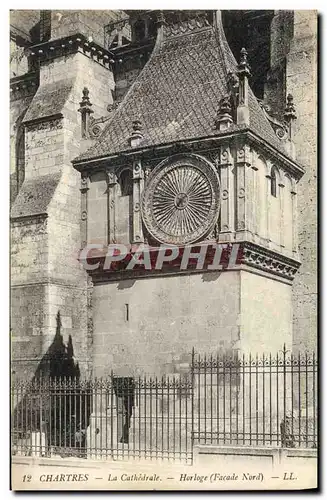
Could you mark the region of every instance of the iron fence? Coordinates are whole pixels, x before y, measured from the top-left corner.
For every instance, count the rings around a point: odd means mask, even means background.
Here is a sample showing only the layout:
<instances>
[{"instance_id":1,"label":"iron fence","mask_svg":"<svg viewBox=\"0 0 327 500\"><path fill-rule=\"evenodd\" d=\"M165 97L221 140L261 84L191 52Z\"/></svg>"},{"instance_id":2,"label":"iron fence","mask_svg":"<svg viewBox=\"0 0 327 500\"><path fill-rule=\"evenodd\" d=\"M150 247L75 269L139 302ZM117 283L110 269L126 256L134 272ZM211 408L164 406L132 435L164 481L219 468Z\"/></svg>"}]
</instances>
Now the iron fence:
<instances>
[{"instance_id":1,"label":"iron fence","mask_svg":"<svg viewBox=\"0 0 327 500\"><path fill-rule=\"evenodd\" d=\"M93 459L115 459L136 458L170 460L192 463L193 445L198 443L205 444L298 447L317 447L317 360L314 354L288 355L285 347L276 357L269 355L254 356L220 355L201 356L193 352L188 375L154 378L117 377L113 374L107 379L82 380L78 378L36 378L31 381L15 380L12 385L12 453L30 456L74 456Z\"/></svg>"},{"instance_id":2,"label":"iron fence","mask_svg":"<svg viewBox=\"0 0 327 500\"><path fill-rule=\"evenodd\" d=\"M285 346L275 356L263 354L254 356L250 354L239 356L237 353L228 357L224 355L207 356L193 355L192 368L195 394L194 401L194 412L193 443L210 444L317 448L317 373L318 363L315 353L289 354Z\"/></svg>"}]
</instances>

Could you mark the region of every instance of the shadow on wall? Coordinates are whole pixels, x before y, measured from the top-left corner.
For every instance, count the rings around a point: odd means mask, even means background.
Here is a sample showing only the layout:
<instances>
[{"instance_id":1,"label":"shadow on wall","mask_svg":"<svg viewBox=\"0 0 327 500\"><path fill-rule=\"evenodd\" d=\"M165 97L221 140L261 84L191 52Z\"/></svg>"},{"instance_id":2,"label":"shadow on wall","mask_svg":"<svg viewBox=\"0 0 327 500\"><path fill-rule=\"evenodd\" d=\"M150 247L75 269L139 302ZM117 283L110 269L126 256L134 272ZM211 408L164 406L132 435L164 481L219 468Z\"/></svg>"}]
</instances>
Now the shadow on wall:
<instances>
[{"instance_id":1,"label":"shadow on wall","mask_svg":"<svg viewBox=\"0 0 327 500\"><path fill-rule=\"evenodd\" d=\"M61 333L62 325L60 311L58 311L56 319L56 333L53 341L48 350L40 362L35 373L34 378L45 377L57 378L62 377L69 377L80 378L80 371L78 363L76 361L75 363L73 345L71 335L69 335L67 346L64 344L63 337Z\"/></svg>"},{"instance_id":2,"label":"shadow on wall","mask_svg":"<svg viewBox=\"0 0 327 500\"><path fill-rule=\"evenodd\" d=\"M47 450L53 449L60 450L68 445L73 446L78 440L80 453L84 454L86 430L89 424L92 402L91 394L87 387L81 387L79 366L74 357L72 339L70 335L66 346L61 332L62 324L59 310L56 319L56 332L53 342L39 364L32 379L15 381L13 385L12 402L13 406L12 423L13 451L21 446L27 450L26 455L33 453L30 445L31 433L36 433L45 436Z\"/></svg>"}]
</instances>

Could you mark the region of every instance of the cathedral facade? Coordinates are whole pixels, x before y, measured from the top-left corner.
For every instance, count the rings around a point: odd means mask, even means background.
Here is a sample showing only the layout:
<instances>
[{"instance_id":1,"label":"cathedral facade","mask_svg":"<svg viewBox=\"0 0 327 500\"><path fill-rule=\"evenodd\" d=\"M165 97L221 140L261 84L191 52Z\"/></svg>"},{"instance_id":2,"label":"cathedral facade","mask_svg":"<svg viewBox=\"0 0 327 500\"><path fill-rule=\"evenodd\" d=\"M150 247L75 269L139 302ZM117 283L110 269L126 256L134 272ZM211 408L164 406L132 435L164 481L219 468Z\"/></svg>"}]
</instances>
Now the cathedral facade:
<instances>
[{"instance_id":1,"label":"cathedral facade","mask_svg":"<svg viewBox=\"0 0 327 500\"><path fill-rule=\"evenodd\" d=\"M11 322L13 371L20 377L32 377L53 350L54 340L60 328L63 344L68 346L83 373L106 377L112 370L119 376L158 375L180 373L187 369L192 348L199 352L277 352L285 344L290 351L316 349L316 58L316 12L307 11L11 11L11 250ZM174 266L166 252L167 247L192 257L219 245L230 259L233 247L239 249L234 264L221 269ZM166 269L134 267L111 255L120 264L106 271L105 267L109 247L124 252L128 260L146 248L156 263L163 247Z\"/></svg>"}]
</instances>

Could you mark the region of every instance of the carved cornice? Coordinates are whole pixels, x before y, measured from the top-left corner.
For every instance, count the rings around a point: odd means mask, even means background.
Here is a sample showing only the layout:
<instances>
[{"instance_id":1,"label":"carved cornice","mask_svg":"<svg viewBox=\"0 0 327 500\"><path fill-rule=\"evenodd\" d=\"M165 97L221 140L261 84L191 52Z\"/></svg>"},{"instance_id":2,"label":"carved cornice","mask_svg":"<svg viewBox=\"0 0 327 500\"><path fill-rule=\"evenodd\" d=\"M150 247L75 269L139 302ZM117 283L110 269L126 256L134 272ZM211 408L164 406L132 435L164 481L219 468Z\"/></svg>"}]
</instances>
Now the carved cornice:
<instances>
[{"instance_id":1,"label":"carved cornice","mask_svg":"<svg viewBox=\"0 0 327 500\"><path fill-rule=\"evenodd\" d=\"M38 213L26 215L22 215L16 216L10 218L12 226L13 225L19 225L20 223L26 225L31 225L37 222L40 222L45 220L48 218L48 214L44 212L45 213Z\"/></svg>"},{"instance_id":2,"label":"carved cornice","mask_svg":"<svg viewBox=\"0 0 327 500\"><path fill-rule=\"evenodd\" d=\"M300 262L273 251L249 242L241 242L242 250L242 263L249 266L281 277L290 281L293 280L297 271L300 266Z\"/></svg>"},{"instance_id":3,"label":"carved cornice","mask_svg":"<svg viewBox=\"0 0 327 500\"><path fill-rule=\"evenodd\" d=\"M58 57L65 56L79 52L81 52L104 67L109 68L113 62L112 57L112 53L94 42L89 40L87 37L81 34L74 34L74 35L34 45L28 49L28 54L32 59L36 59L41 63L44 61L52 60Z\"/></svg>"},{"instance_id":4,"label":"carved cornice","mask_svg":"<svg viewBox=\"0 0 327 500\"><path fill-rule=\"evenodd\" d=\"M234 144L239 145L240 141L256 146L266 155L267 159L274 161L278 161L291 176L298 180L305 173L305 169L301 165L280 152L250 130L245 127L241 129L229 129L226 131L218 133L214 136L205 137L200 139L192 139L153 147L141 147L132 151L127 151L107 157L76 161L72 162L77 170L81 172L87 170L94 171L102 169L106 166L114 166L122 164L129 160L133 160L139 158L146 162L153 161L158 161L174 154L195 152L204 155L206 151L214 150L218 147L227 143L231 146Z\"/></svg>"},{"instance_id":5,"label":"carved cornice","mask_svg":"<svg viewBox=\"0 0 327 500\"><path fill-rule=\"evenodd\" d=\"M226 263L223 256L221 261L222 267L220 272L239 271L246 271L256 273L271 279L275 279L288 284L291 284L300 265L299 261L293 259L251 242L242 241L237 243L239 246L236 261L234 265L229 266L229 257L232 246L237 242L231 244L225 255ZM183 245L179 247L179 254L174 261L168 263L161 270L155 268L155 264L160 247L154 246L150 248L150 258L152 269L138 268L131 270L126 269L131 256L136 250L131 247L130 252L124 261L118 262L114 269L106 270L103 267L106 255L106 249L91 254L88 258L88 262L92 264L100 263L97 268L88 272L94 282L104 282L112 280L149 278L154 277L163 277L169 275L174 275L217 272L216 271L208 269L206 263L201 270L197 269L195 265L191 265L186 269L182 269L180 265L184 249ZM208 251L210 255L207 264L211 263L213 254ZM194 249L199 248L200 242L193 244ZM208 244L208 240L206 239L202 242Z\"/></svg>"},{"instance_id":6,"label":"carved cornice","mask_svg":"<svg viewBox=\"0 0 327 500\"><path fill-rule=\"evenodd\" d=\"M10 99L13 100L20 99L35 94L39 84L39 77L38 73L27 73L24 75L17 77L11 78L10 83Z\"/></svg>"}]
</instances>

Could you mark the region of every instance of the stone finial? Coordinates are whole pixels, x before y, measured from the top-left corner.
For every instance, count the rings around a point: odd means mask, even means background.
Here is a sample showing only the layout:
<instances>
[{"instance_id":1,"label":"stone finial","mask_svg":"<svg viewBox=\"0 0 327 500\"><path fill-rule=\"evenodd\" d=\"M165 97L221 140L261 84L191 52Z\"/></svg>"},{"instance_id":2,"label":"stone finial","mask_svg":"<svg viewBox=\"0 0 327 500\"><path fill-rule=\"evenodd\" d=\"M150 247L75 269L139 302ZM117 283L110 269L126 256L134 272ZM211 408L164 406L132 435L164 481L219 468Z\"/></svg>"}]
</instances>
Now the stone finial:
<instances>
[{"instance_id":1,"label":"stone finial","mask_svg":"<svg viewBox=\"0 0 327 500\"><path fill-rule=\"evenodd\" d=\"M135 147L139 146L143 138L142 128L142 124L140 120L141 119L134 119L132 123L133 132L132 133L129 140L131 147Z\"/></svg>"},{"instance_id":2,"label":"stone finial","mask_svg":"<svg viewBox=\"0 0 327 500\"><path fill-rule=\"evenodd\" d=\"M132 122L133 134L140 134L142 129L142 124L140 120L138 119L137 119Z\"/></svg>"},{"instance_id":3,"label":"stone finial","mask_svg":"<svg viewBox=\"0 0 327 500\"><path fill-rule=\"evenodd\" d=\"M287 99L286 107L285 108L284 117L285 121L289 124L296 119L297 119L296 112L293 100L293 96L290 94L288 94Z\"/></svg>"},{"instance_id":4,"label":"stone finial","mask_svg":"<svg viewBox=\"0 0 327 500\"><path fill-rule=\"evenodd\" d=\"M163 11L161 10L160 10L157 15L157 17L156 21L157 25L161 26L162 25L165 23L165 16Z\"/></svg>"},{"instance_id":5,"label":"stone finial","mask_svg":"<svg viewBox=\"0 0 327 500\"><path fill-rule=\"evenodd\" d=\"M85 108L93 106L92 105L90 101L89 95L89 91L87 87L84 87L82 93L83 91L83 95L82 100L80 103L81 108Z\"/></svg>"},{"instance_id":6,"label":"stone finial","mask_svg":"<svg viewBox=\"0 0 327 500\"><path fill-rule=\"evenodd\" d=\"M249 118L248 95L249 88L248 79L251 74L247 58L248 54L245 48L242 48L241 51L240 61L238 67L237 73L239 78L239 91L237 111L237 124L249 125Z\"/></svg>"},{"instance_id":7,"label":"stone finial","mask_svg":"<svg viewBox=\"0 0 327 500\"><path fill-rule=\"evenodd\" d=\"M215 124L217 129L220 130L225 130L229 128L233 122L232 116L232 112L231 101L230 96L225 96L220 100L219 105L217 117Z\"/></svg>"},{"instance_id":8,"label":"stone finial","mask_svg":"<svg viewBox=\"0 0 327 500\"><path fill-rule=\"evenodd\" d=\"M81 114L82 119L81 124L81 132L82 138L89 138L89 131L88 133L89 125L89 120L90 116L93 112L92 107L93 106L91 102L90 101L89 95L89 91L86 86L83 89L83 95L82 99L80 103L80 107L78 110Z\"/></svg>"},{"instance_id":9,"label":"stone finial","mask_svg":"<svg viewBox=\"0 0 327 500\"><path fill-rule=\"evenodd\" d=\"M250 75L250 67L248 63L248 53L246 49L244 48L242 48L240 52L240 61L238 67L238 74L242 73L246 73L249 77Z\"/></svg>"},{"instance_id":10,"label":"stone finial","mask_svg":"<svg viewBox=\"0 0 327 500\"><path fill-rule=\"evenodd\" d=\"M230 90L230 91L237 92L238 92L239 80L235 72L229 71L227 76L228 82L228 86Z\"/></svg>"}]
</instances>

